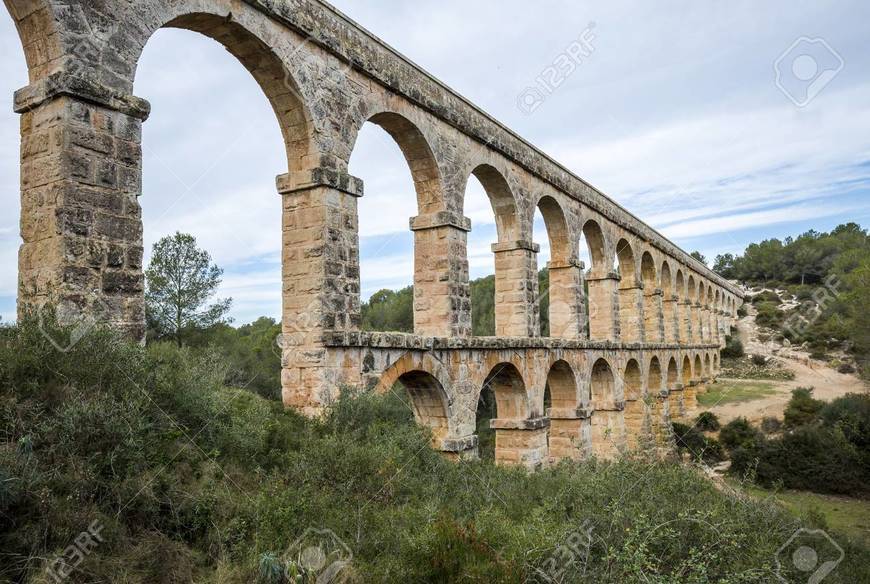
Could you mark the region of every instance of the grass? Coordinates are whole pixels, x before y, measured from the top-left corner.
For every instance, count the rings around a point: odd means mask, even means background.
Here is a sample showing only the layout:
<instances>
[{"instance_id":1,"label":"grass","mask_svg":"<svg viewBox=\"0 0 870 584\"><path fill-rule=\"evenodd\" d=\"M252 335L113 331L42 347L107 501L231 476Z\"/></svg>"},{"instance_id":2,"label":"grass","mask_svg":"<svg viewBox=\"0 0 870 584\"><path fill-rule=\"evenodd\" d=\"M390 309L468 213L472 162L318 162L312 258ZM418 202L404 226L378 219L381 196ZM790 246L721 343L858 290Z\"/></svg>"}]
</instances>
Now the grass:
<instances>
[{"instance_id":1,"label":"grass","mask_svg":"<svg viewBox=\"0 0 870 584\"><path fill-rule=\"evenodd\" d=\"M746 489L751 495L764 499L771 499L782 506L798 518L806 518L819 514L823 519L826 527L862 541L866 544L870 544L870 501L837 496L833 496L801 491L783 491L777 492L753 487Z\"/></svg>"},{"instance_id":2,"label":"grass","mask_svg":"<svg viewBox=\"0 0 870 584\"><path fill-rule=\"evenodd\" d=\"M698 395L698 401L701 406L710 407L732 403L740 403L764 398L776 394L773 383L752 381L721 381L709 386L706 393Z\"/></svg>"}]
</instances>

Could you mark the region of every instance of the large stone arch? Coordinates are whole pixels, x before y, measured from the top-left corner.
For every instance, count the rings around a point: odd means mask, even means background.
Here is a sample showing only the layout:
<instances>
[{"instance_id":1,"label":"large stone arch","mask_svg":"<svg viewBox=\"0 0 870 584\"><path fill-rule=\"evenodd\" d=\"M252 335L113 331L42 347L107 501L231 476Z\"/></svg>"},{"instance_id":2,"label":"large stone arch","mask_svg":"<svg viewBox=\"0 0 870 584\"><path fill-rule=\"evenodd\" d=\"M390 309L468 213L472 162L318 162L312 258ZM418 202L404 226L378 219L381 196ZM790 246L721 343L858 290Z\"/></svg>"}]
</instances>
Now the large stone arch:
<instances>
[{"instance_id":1,"label":"large stone arch","mask_svg":"<svg viewBox=\"0 0 870 584\"><path fill-rule=\"evenodd\" d=\"M606 358L599 358L593 363L590 375L590 388L594 412L592 418L592 448L595 455L601 458L608 459L616 457L625 446L625 431L624 402L616 400L622 393L612 366Z\"/></svg>"},{"instance_id":2,"label":"large stone arch","mask_svg":"<svg viewBox=\"0 0 870 584\"><path fill-rule=\"evenodd\" d=\"M517 200L514 193L504 174L495 167L489 164L483 163L475 167L469 174L474 176L482 185L491 205L495 218L499 243L520 240L520 227ZM462 188L463 194L466 188Z\"/></svg>"},{"instance_id":3,"label":"large stone arch","mask_svg":"<svg viewBox=\"0 0 870 584\"><path fill-rule=\"evenodd\" d=\"M379 111L368 116L364 121L372 123L380 127L390 135L402 152L407 162L415 188L417 198L418 212L422 217L445 210L444 188L440 169L434 152L420 125L403 115L394 111Z\"/></svg>"},{"instance_id":4,"label":"large stone arch","mask_svg":"<svg viewBox=\"0 0 870 584\"><path fill-rule=\"evenodd\" d=\"M630 449L636 449L649 438L649 414L647 406L644 376L639 362L634 358L630 358L627 362L623 374L624 392L625 400L624 421L627 438L627 444Z\"/></svg>"},{"instance_id":5,"label":"large stone arch","mask_svg":"<svg viewBox=\"0 0 870 584\"><path fill-rule=\"evenodd\" d=\"M675 357L671 357L668 362L667 377L667 390L675 390L680 383L679 374L679 370L677 360Z\"/></svg>"},{"instance_id":6,"label":"large stone arch","mask_svg":"<svg viewBox=\"0 0 870 584\"><path fill-rule=\"evenodd\" d=\"M599 223L596 219L591 218L584 221L581 231L584 237L589 250L591 266L587 269L590 277L600 276L608 273L612 268L614 262L607 260L610 256L606 237L604 232Z\"/></svg>"},{"instance_id":7,"label":"large stone arch","mask_svg":"<svg viewBox=\"0 0 870 584\"><path fill-rule=\"evenodd\" d=\"M549 337L575 339L581 337L586 329L585 312L582 302L582 278L577 259L577 251L563 205L558 199L550 195L543 195L536 204L542 215L549 240L551 259L547 266L548 272L548 289L539 291L539 296L548 298L548 307Z\"/></svg>"}]
</instances>

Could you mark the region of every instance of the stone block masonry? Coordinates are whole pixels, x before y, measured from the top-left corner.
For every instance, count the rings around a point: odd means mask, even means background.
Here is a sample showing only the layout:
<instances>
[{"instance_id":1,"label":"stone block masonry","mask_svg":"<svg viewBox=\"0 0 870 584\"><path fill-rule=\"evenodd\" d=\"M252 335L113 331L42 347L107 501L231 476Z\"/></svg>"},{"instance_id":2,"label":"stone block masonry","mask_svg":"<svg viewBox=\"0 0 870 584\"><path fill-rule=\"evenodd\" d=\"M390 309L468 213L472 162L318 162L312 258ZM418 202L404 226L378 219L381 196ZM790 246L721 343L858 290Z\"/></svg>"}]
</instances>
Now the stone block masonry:
<instances>
[{"instance_id":1,"label":"stone block masonry","mask_svg":"<svg viewBox=\"0 0 870 584\"><path fill-rule=\"evenodd\" d=\"M68 321L87 314L141 341L145 335L141 196L142 129L151 108L132 93L137 62L149 38L162 27L186 29L217 40L248 69L272 105L285 140L288 167L275 183L282 203L283 393L286 405L317 416L344 386L406 387L418 422L432 429L433 445L455 459L475 455L475 410L483 390L495 392L496 461L536 468L562 458L611 457L645 446L666 453L671 440L668 419L692 414L697 387L716 376L718 352L742 302L742 293L644 223L324 2L317 0L4 0L20 35L29 71L30 84L15 94L15 110L21 114L21 236L18 303L21 313L52 303ZM365 187L346 170L359 132L365 122L380 125L401 148L414 180L417 214L408 223L414 234L414 334L373 334L360 331L359 232L357 205ZM467 236L472 224L463 214L465 186L474 174L491 200L499 235L492 248L495 258L496 338L472 338ZM538 290L539 246L531 242L534 209L541 209L551 241L550 288ZM550 338L540 337L541 295L549 295ZM584 235L591 249L591 266L579 262L579 242Z\"/></svg>"}]
</instances>

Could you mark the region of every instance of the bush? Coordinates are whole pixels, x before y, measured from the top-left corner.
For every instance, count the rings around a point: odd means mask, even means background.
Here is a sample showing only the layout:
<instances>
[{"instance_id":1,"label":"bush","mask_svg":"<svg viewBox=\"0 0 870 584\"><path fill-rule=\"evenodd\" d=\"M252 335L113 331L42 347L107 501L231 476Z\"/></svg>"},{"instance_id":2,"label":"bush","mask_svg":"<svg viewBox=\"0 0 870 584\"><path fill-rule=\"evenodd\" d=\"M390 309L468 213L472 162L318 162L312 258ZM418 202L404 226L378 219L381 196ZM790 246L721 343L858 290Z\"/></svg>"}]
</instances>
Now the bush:
<instances>
[{"instance_id":1,"label":"bush","mask_svg":"<svg viewBox=\"0 0 870 584\"><path fill-rule=\"evenodd\" d=\"M699 413L696 419L696 427L701 430L707 432L714 432L722 428L717 416L714 413L707 411Z\"/></svg>"},{"instance_id":2,"label":"bush","mask_svg":"<svg viewBox=\"0 0 870 584\"><path fill-rule=\"evenodd\" d=\"M854 374L856 371L855 367L849 363L843 363L838 367L837 371L842 374Z\"/></svg>"},{"instance_id":3,"label":"bush","mask_svg":"<svg viewBox=\"0 0 870 584\"><path fill-rule=\"evenodd\" d=\"M756 305L757 313L755 319L758 326L770 328L779 328L784 320L785 316L783 312L777 308L777 305L771 302L761 302Z\"/></svg>"},{"instance_id":4,"label":"bush","mask_svg":"<svg viewBox=\"0 0 870 584\"><path fill-rule=\"evenodd\" d=\"M743 318L747 316L748 316L748 309L745 304L739 306L737 313L738 318Z\"/></svg>"},{"instance_id":5,"label":"bush","mask_svg":"<svg viewBox=\"0 0 870 584\"><path fill-rule=\"evenodd\" d=\"M720 444L716 439L706 436L693 427L680 423L674 422L672 425L678 450L682 454L688 454L692 459L702 461L708 464L714 464L720 462L725 459L724 452Z\"/></svg>"},{"instance_id":6,"label":"bush","mask_svg":"<svg viewBox=\"0 0 870 584\"><path fill-rule=\"evenodd\" d=\"M767 358L763 355L756 354L752 356L752 362L755 366L759 366L759 367L763 366L767 364Z\"/></svg>"},{"instance_id":7,"label":"bush","mask_svg":"<svg viewBox=\"0 0 870 584\"><path fill-rule=\"evenodd\" d=\"M723 446L730 451L739 448L754 448L764 439L759 431L752 426L746 418L736 418L721 428L719 439Z\"/></svg>"},{"instance_id":8,"label":"bush","mask_svg":"<svg viewBox=\"0 0 870 584\"><path fill-rule=\"evenodd\" d=\"M745 353L743 345L739 338L735 336L726 337L726 346L721 351L721 357L734 359L743 357Z\"/></svg>"},{"instance_id":9,"label":"bush","mask_svg":"<svg viewBox=\"0 0 870 584\"><path fill-rule=\"evenodd\" d=\"M824 406L824 402L817 400L812 397L812 388L798 388L792 391L792 397L786 407L784 414L784 424L786 428L794 428L812 423L817 419L819 414Z\"/></svg>"},{"instance_id":10,"label":"bush","mask_svg":"<svg viewBox=\"0 0 870 584\"><path fill-rule=\"evenodd\" d=\"M783 422L777 418L773 417L763 417L761 424L761 430L766 434L774 434L778 433L782 430Z\"/></svg>"},{"instance_id":11,"label":"bush","mask_svg":"<svg viewBox=\"0 0 870 584\"><path fill-rule=\"evenodd\" d=\"M769 303L775 305L781 304L780 298L775 292L768 290L754 296L751 301L753 305L757 305L763 303Z\"/></svg>"}]
</instances>

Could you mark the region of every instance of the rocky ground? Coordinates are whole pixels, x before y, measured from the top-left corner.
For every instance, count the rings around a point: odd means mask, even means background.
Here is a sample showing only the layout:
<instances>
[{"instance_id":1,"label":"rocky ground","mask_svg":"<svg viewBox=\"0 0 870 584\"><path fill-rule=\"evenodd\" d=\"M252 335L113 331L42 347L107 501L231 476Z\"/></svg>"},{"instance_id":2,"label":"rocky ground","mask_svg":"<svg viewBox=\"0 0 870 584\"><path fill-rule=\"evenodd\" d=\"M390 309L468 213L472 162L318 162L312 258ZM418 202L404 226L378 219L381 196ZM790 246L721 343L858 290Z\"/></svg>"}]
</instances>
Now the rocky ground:
<instances>
[{"instance_id":1,"label":"rocky ground","mask_svg":"<svg viewBox=\"0 0 870 584\"><path fill-rule=\"evenodd\" d=\"M747 303L748 314L737 322L738 333L748 355L762 355L777 362L794 373L794 379L787 381L769 381L774 387L777 394L746 402L722 404L711 409L724 424L738 417L745 417L751 421L758 422L765 417L782 417L786 405L790 399L792 390L799 387L814 387L814 397L826 401L831 401L848 393L857 393L868 392L868 386L854 374L841 374L824 362L810 358L809 352L793 347L784 346L775 340L761 340L769 335L762 334L755 321L756 310L752 304Z\"/></svg>"}]
</instances>

